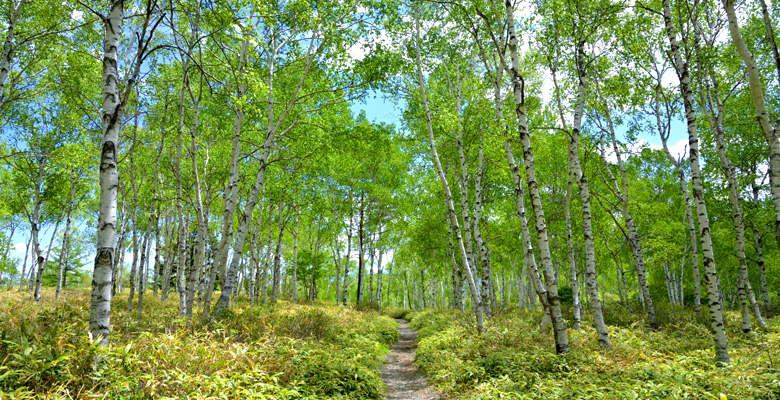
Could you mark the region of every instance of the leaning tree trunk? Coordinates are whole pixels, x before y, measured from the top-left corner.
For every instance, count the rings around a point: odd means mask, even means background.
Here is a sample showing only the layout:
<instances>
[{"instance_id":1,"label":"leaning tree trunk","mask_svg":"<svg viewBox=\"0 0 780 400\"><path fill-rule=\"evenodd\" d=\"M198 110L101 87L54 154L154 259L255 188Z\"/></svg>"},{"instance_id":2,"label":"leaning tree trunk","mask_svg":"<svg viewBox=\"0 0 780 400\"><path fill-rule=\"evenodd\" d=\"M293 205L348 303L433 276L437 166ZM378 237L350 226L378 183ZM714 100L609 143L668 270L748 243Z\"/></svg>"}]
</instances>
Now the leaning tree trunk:
<instances>
[{"instance_id":1,"label":"leaning tree trunk","mask_svg":"<svg viewBox=\"0 0 780 400\"><path fill-rule=\"evenodd\" d=\"M660 109L661 76L656 78L657 82L655 92L656 123L662 143L664 152L669 160L674 165L678 175L685 209L685 220L688 226L689 239L692 251L691 260L693 275L694 301L694 309L696 314L701 313L700 278L700 272L698 262L698 252L697 237L692 208L694 207L690 199L687 179L681 161L674 157L668 147L667 142L670 132L670 127L668 121L665 125L661 122Z\"/></svg>"},{"instance_id":2,"label":"leaning tree trunk","mask_svg":"<svg viewBox=\"0 0 780 400\"><path fill-rule=\"evenodd\" d=\"M665 28L670 44L673 60L673 65L680 77L680 88L685 108L689 140L691 172L694 201L696 205L702 249L710 319L710 325L713 338L716 357L721 364L726 365L730 363L719 294L717 269L715 261L708 215L704 198L702 177L699 159L699 142L691 81L687 62L683 61L672 22L671 8L669 0L663 0L663 9Z\"/></svg>"},{"instance_id":3,"label":"leaning tree trunk","mask_svg":"<svg viewBox=\"0 0 780 400\"><path fill-rule=\"evenodd\" d=\"M239 162L240 153L241 135L245 115L240 100L235 110L233 129L232 146L228 182L223 195L224 210L223 210L222 233L216 249L213 265L218 271L220 284L224 286L228 252L232 235L232 227L235 210L238 200ZM245 66L249 43L249 39L245 39L241 45L237 77L238 87L236 97L239 101L247 92L248 86L241 82ZM206 303L210 304L213 294L213 289L206 291Z\"/></svg>"},{"instance_id":4,"label":"leaning tree trunk","mask_svg":"<svg viewBox=\"0 0 780 400\"><path fill-rule=\"evenodd\" d=\"M535 220L535 224L541 258L542 272L544 279L546 307L551 319L555 340L557 353L564 353L570 351L566 330L561 312L556 279L549 246L548 233L536 176L535 162L527 126L527 117L525 107L524 79L520 73L519 64L519 56L517 46L518 41L511 2L505 2L505 12L508 28L508 45L511 56L511 66L504 65L511 77L513 90L513 98L515 105L515 112L518 123L518 132L522 146L527 183ZM504 145L506 156L515 181L515 187L516 197L520 181L520 170L514 161L508 136ZM542 281L535 277L537 294L541 291Z\"/></svg>"},{"instance_id":5,"label":"leaning tree trunk","mask_svg":"<svg viewBox=\"0 0 780 400\"><path fill-rule=\"evenodd\" d=\"M745 249L745 228L741 203L741 196L734 166L726 154L723 124L723 116L724 104L720 99L717 87L717 81L713 81L714 89L707 87L707 95L705 99L705 88L700 86L700 96L705 109L704 113L710 125L716 140L718 156L721 163L722 170L727 180L729 189L729 198L732 209L732 217L734 222L736 251L739 267L737 289L737 293L740 306L742 321L742 329L745 334L752 331L750 312L748 302L750 302L754 310L757 324L763 328L766 328L760 309L752 292L749 288L749 280L747 260Z\"/></svg>"},{"instance_id":6,"label":"leaning tree trunk","mask_svg":"<svg viewBox=\"0 0 780 400\"><path fill-rule=\"evenodd\" d=\"M26 0L18 0L10 2L13 9L10 10L10 16L8 21L8 25L6 29L6 36L0 57L0 104L2 104L5 97L5 86L11 67L11 60L14 47L14 38L16 34L16 29L18 24L18 20L23 6L29 2Z\"/></svg>"},{"instance_id":7,"label":"leaning tree trunk","mask_svg":"<svg viewBox=\"0 0 780 400\"><path fill-rule=\"evenodd\" d=\"M472 305L477 321L477 328L480 334L484 331L484 323L482 306L474 277L472 271L472 265L470 265L464 244L464 240L461 234L461 229L455 211L452 195L437 152L433 133L432 118L428 103L424 78L422 71L420 49L420 21L419 14L415 20L415 26L417 79L422 98L428 132L429 145L433 158L445 196L445 201L448 208L449 216L452 221L453 229L459 249L463 266L468 280L472 298Z\"/></svg>"},{"instance_id":8,"label":"leaning tree trunk","mask_svg":"<svg viewBox=\"0 0 780 400\"><path fill-rule=\"evenodd\" d=\"M755 59L747 47L741 34L733 0L722 0L728 19L728 27L735 47L746 66L750 92L759 125L769 148L769 164L770 188L775 214L775 236L779 247L780 245L780 139L778 135L777 126L771 126L762 88L759 68ZM773 48L773 58L780 74L780 60L778 56L771 25L769 23L767 35Z\"/></svg>"},{"instance_id":9,"label":"leaning tree trunk","mask_svg":"<svg viewBox=\"0 0 780 400\"><path fill-rule=\"evenodd\" d=\"M584 50L585 40L578 40L575 47L578 79L578 85L577 98L568 150L568 160L580 191L583 220L583 229L586 261L585 268L585 277L589 301L595 327L598 333L600 344L606 348L610 348L609 336L603 318L602 305L598 295L597 278L591 207L589 184L586 176L582 170L579 159L579 142L582 116L584 111L586 88L585 55Z\"/></svg>"},{"instance_id":10,"label":"leaning tree trunk","mask_svg":"<svg viewBox=\"0 0 780 400\"><path fill-rule=\"evenodd\" d=\"M123 111L118 84L118 51L122 34L122 25L124 14L124 0L110 0L109 14L103 21L105 25L102 76L102 130L103 134L100 163L100 189L97 237L97 252L94 262L90 308L89 330L93 338L99 338L103 346L107 346L110 330L112 275L112 269L116 239L117 213L118 165L117 157L121 119Z\"/></svg>"},{"instance_id":11,"label":"leaning tree trunk","mask_svg":"<svg viewBox=\"0 0 780 400\"><path fill-rule=\"evenodd\" d=\"M617 143L614 126L608 104L602 97L597 84L597 90L601 101L604 107L604 112L612 145L613 150L616 156L618 167L620 169L622 182L622 188L620 187L609 166L606 157L602 157L604 161L606 171L612 183L614 192L617 196L622 206L622 212L626 228L626 234L631 252L635 263L638 281L641 292L644 298L650 325L655 329L659 328L656 319L655 310L648 286L641 240L632 215L628 207L629 202L628 193L628 178L619 147Z\"/></svg>"}]
</instances>

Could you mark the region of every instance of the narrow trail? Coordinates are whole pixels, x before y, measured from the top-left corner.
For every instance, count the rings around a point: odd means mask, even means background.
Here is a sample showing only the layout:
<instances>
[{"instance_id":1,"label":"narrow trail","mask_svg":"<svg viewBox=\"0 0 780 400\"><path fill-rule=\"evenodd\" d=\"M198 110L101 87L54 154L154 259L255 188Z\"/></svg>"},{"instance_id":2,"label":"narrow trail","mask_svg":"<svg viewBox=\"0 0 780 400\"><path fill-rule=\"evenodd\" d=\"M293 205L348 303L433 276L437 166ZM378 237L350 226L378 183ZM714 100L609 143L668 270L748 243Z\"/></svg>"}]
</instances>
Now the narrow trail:
<instances>
[{"instance_id":1,"label":"narrow trail","mask_svg":"<svg viewBox=\"0 0 780 400\"><path fill-rule=\"evenodd\" d=\"M381 377L387 388L387 400L437 400L441 397L428 386L426 380L413 364L415 353L415 347L416 331L408 327L410 323L402 319L395 319L399 324L400 340L390 347L391 352L386 358L386 362L381 371Z\"/></svg>"}]
</instances>

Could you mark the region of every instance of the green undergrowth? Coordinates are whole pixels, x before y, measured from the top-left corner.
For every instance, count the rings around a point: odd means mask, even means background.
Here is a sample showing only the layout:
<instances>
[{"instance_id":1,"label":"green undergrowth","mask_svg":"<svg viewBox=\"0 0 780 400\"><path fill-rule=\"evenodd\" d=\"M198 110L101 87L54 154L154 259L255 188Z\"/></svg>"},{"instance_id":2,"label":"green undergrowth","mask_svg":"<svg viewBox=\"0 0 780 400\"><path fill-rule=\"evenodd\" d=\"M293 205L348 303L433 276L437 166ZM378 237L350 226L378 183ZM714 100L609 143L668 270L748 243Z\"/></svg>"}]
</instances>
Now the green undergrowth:
<instances>
[{"instance_id":1,"label":"green undergrowth","mask_svg":"<svg viewBox=\"0 0 780 400\"><path fill-rule=\"evenodd\" d=\"M143 319L127 313L127 296L119 295L114 298L111 344L106 350L98 346L88 337L89 291L65 292L61 301L54 301L52 293L45 292L43 303L35 306L28 293L0 289L0 399L65 399L74 398L137 399L154 398L231 399L378 399L383 397L384 388L379 375L378 368L389 348L398 338L397 324L391 319L376 312L363 312L322 304L311 306L295 305L283 302L275 307L251 307L241 298L234 301L233 308L222 320L208 327L196 327L190 330L186 321L178 318L178 299L173 297L163 304L147 292Z\"/></svg>"},{"instance_id":2,"label":"green undergrowth","mask_svg":"<svg viewBox=\"0 0 780 400\"><path fill-rule=\"evenodd\" d=\"M452 311L426 311L410 313L411 326L419 330L420 343L416 353L416 365L427 374L429 380L450 399L549 399L553 398L610 399L780 399L780 322L777 317L767 321L770 329L756 331L751 338L740 333L739 315L734 312L726 312L727 333L732 364L729 368L716 367L709 330L691 310L683 309L666 310L669 306L660 305L660 314L670 316L661 321L660 329L654 330L647 327L641 314L621 315L619 325L608 326L612 347L609 351L602 350L596 340L598 334L589 326L580 330L568 329L571 351L564 355L555 355L552 335L539 332L540 313L515 310L487 320L485 332L478 336L472 316ZM634 324L621 323L633 318ZM623 308L622 313L635 312Z\"/></svg>"}]
</instances>

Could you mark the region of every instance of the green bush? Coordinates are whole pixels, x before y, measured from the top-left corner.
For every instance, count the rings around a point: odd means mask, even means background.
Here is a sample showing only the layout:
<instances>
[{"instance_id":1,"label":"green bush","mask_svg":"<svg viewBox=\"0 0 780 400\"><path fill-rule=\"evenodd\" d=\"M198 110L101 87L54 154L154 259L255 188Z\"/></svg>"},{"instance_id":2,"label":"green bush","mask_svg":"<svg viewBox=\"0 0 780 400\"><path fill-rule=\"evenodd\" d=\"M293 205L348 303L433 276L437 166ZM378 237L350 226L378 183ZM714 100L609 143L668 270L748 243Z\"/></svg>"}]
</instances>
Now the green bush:
<instances>
[{"instance_id":1,"label":"green bush","mask_svg":"<svg viewBox=\"0 0 780 400\"><path fill-rule=\"evenodd\" d=\"M383 314L390 317L390 318L397 319L406 319L407 315L410 311L409 309L397 308L388 308L383 310Z\"/></svg>"},{"instance_id":2,"label":"green bush","mask_svg":"<svg viewBox=\"0 0 780 400\"><path fill-rule=\"evenodd\" d=\"M152 295L145 299L145 316L140 319L126 311L127 297L121 294L115 297L110 345L105 349L90 341L87 332L89 291L65 292L61 301L55 302L51 293L45 288L43 304L36 305L16 291L0 291L0 393L14 399L65 399L88 398L126 399L158 398L269 399L380 399L384 390L379 374L379 367L391 344L399 338L395 320L375 312L359 312L348 308L320 305L312 307L281 302L273 307L250 307L242 297L233 302L233 309L222 318L209 326L190 329L187 321L178 318L178 303L174 298L163 304Z\"/></svg>"},{"instance_id":3,"label":"green bush","mask_svg":"<svg viewBox=\"0 0 780 400\"><path fill-rule=\"evenodd\" d=\"M540 311L515 311L486 320L486 330L479 335L470 323L461 323L456 313L430 311L414 312L412 324L433 333L421 340L417 349L415 364L428 375L429 380L450 399L542 399L555 398L600 399L656 399L679 398L722 399L721 394L727 398L773 399L780 397L780 356L779 320L769 319L769 331L756 331L752 338L739 333L739 315L733 312L726 313L732 365L730 369L719 368L715 365L711 336L706 325L690 310L659 304L658 314L663 320L659 330L650 329L645 322L641 308L619 308L610 302L611 318L619 321L626 326L608 326L613 349L605 351L599 347L595 330L587 322L582 330L567 330L571 351L564 355L555 355L553 337L539 333L538 324ZM583 315L583 321L588 321L591 316ZM441 322L450 320L449 326Z\"/></svg>"}]
</instances>

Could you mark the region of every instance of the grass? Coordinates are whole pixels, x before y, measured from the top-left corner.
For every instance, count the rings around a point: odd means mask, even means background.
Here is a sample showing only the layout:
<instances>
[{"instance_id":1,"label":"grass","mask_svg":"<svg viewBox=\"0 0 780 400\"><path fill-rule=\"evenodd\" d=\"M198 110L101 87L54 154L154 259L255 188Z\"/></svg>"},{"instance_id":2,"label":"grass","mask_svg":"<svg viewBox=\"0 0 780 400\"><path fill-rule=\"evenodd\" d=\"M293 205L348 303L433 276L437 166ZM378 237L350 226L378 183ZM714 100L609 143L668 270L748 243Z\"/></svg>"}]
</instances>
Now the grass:
<instances>
[{"instance_id":1,"label":"grass","mask_svg":"<svg viewBox=\"0 0 780 400\"><path fill-rule=\"evenodd\" d=\"M394 320L374 312L360 312L330 305L303 306L283 302L275 307L250 307L240 298L234 302L232 311L221 321L207 328L188 329L187 321L178 318L178 300L174 297L163 303L147 293L143 319L126 312L127 297L120 294L113 299L111 345L106 349L96 346L88 335L89 291L65 292L61 301L54 301L52 292L46 290L42 304L36 306L29 298L29 294L0 288L0 394L2 399L70 399L97 398L116 399L173 398L210 399L381 399L384 391L378 368L391 343L397 341L398 333Z\"/></svg>"},{"instance_id":2,"label":"grass","mask_svg":"<svg viewBox=\"0 0 780 400\"><path fill-rule=\"evenodd\" d=\"M729 369L716 366L710 333L700 317L689 310L660 305L661 314L666 316L659 331L647 328L640 311L609 304L613 309L609 328L612 350L606 351L599 348L595 329L568 330L571 353L556 356L551 335L541 334L538 327L540 313L515 310L488 320L484 334L476 335L470 316L459 313L431 311L411 313L412 326L418 328L423 338L417 351L416 366L430 375L428 379L450 399L538 399L561 398L598 399L780 399L780 322L777 317L769 320L770 328L747 337L740 333L739 315L734 312L726 312L731 361Z\"/></svg>"}]
</instances>

